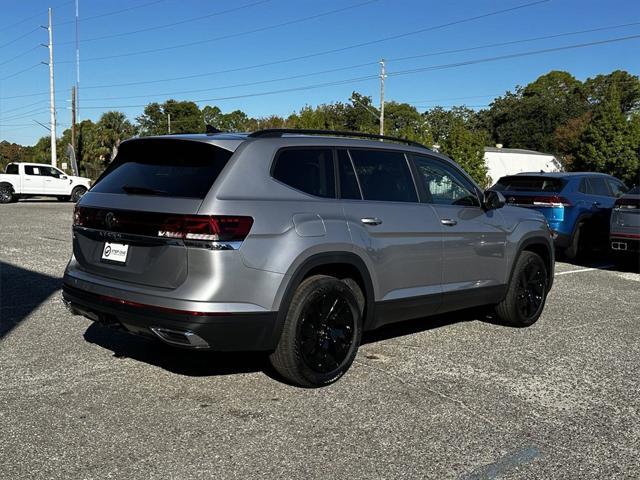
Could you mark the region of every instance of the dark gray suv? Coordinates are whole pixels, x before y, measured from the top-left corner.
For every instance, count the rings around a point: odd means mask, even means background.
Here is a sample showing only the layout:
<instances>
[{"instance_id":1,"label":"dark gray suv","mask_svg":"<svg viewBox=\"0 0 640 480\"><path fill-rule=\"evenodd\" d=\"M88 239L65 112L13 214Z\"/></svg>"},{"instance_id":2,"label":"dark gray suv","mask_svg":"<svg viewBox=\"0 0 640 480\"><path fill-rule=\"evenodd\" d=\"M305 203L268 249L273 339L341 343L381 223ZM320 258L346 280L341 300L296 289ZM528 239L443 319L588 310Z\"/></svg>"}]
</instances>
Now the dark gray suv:
<instances>
[{"instance_id":1,"label":"dark gray suv","mask_svg":"<svg viewBox=\"0 0 640 480\"><path fill-rule=\"evenodd\" d=\"M536 211L508 206L499 192L482 191L455 162L414 142L343 132L264 130L249 134L194 134L133 139L122 143L117 157L75 208L73 231L73 255L64 274L64 299L71 311L101 323L159 339L171 345L196 349L269 351L273 366L285 379L302 386L322 386L337 380L354 361L363 332L390 323L481 305L493 305L498 319L513 326L529 326L539 318L553 280L554 252L550 231L544 217Z\"/></svg>"}]
</instances>

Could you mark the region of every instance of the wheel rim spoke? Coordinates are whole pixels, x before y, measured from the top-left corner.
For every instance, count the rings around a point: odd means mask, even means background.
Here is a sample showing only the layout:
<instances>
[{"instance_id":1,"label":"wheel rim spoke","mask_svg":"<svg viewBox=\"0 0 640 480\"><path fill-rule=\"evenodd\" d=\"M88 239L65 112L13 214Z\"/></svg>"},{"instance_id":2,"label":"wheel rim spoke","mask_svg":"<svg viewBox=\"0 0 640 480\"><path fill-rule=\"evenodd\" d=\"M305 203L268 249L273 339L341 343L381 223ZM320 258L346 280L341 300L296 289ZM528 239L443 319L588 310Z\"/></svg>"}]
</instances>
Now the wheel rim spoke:
<instances>
[{"instance_id":1,"label":"wheel rim spoke","mask_svg":"<svg viewBox=\"0 0 640 480\"><path fill-rule=\"evenodd\" d=\"M544 294L546 286L546 280L542 266L536 262L532 262L527 265L520 275L518 281L518 288L516 298L516 303L518 310L525 318L530 319L538 313L542 305L544 298Z\"/></svg>"},{"instance_id":2,"label":"wheel rim spoke","mask_svg":"<svg viewBox=\"0 0 640 480\"><path fill-rule=\"evenodd\" d=\"M305 307L301 321L300 331L300 350L305 364L314 371L321 373L329 373L339 368L348 356L353 342L354 322L354 316L349 304L339 292L328 292L312 300Z\"/></svg>"}]
</instances>

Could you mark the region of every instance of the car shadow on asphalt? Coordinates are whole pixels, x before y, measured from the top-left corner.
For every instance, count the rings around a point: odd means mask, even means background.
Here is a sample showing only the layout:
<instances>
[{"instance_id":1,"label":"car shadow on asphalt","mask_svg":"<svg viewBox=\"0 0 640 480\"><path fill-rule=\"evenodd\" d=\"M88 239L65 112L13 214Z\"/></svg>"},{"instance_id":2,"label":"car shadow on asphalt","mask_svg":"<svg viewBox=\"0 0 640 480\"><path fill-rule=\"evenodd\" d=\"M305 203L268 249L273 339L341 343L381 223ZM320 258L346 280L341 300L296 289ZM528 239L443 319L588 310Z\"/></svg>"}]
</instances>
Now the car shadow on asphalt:
<instances>
[{"instance_id":1,"label":"car shadow on asphalt","mask_svg":"<svg viewBox=\"0 0 640 480\"><path fill-rule=\"evenodd\" d=\"M95 344L113 352L114 358L128 358L155 366L176 374L187 376L214 376L256 372L271 374L267 353L261 352L223 352L195 351L168 346L158 341L133 335L117 329L102 326L96 323L92 323L85 332L84 337L87 342Z\"/></svg>"},{"instance_id":2,"label":"car shadow on asphalt","mask_svg":"<svg viewBox=\"0 0 640 480\"><path fill-rule=\"evenodd\" d=\"M0 261L0 340L4 337L23 321L55 292L60 290L62 283L61 279L22 268Z\"/></svg>"},{"instance_id":3,"label":"car shadow on asphalt","mask_svg":"<svg viewBox=\"0 0 640 480\"><path fill-rule=\"evenodd\" d=\"M84 337L86 341L111 351L114 358L127 358L157 367L179 375L195 377L206 376L216 376L260 372L278 381L283 381L270 365L267 352L216 352L187 350L169 346L155 340L129 334L122 330L106 327L93 322L85 332ZM491 321L486 309L469 309L443 315L427 317L393 324L365 333L362 339L362 345L414 334L463 322L478 320Z\"/></svg>"}]
</instances>

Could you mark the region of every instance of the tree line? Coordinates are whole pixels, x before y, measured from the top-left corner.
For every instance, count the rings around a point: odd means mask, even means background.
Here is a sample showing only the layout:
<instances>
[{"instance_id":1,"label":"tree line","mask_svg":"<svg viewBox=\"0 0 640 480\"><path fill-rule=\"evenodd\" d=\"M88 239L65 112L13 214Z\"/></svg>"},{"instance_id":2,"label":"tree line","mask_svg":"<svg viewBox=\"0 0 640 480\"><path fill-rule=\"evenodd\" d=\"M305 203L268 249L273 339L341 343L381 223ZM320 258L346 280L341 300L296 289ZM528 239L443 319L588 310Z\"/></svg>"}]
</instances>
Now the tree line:
<instances>
[{"instance_id":1,"label":"tree line","mask_svg":"<svg viewBox=\"0 0 640 480\"><path fill-rule=\"evenodd\" d=\"M488 108L477 111L463 106L451 108L435 107L421 113L410 104L391 101L385 104L385 134L414 140L434 148L454 159L481 184L486 184L486 170L483 159L483 147L500 143L506 148L530 149L554 154L569 171L594 171L611 173L631 185L640 183L640 78L623 71L618 70L581 81L565 71L551 71L525 86L519 86L494 99ZM105 112L96 123L86 119L77 125L77 159L82 174L95 178L111 160L120 141L135 135L139 136L205 132L208 124L222 131L243 132L266 128L296 128L346 130L373 133L379 133L379 112L371 98L354 91L348 101L304 107L286 117L275 115L255 119L239 109L225 113L217 106L199 107L195 102L171 100L148 104L141 115L132 122L120 111ZM49 162L50 137L43 137L31 148L0 141L0 168L12 161L32 161ZM67 128L58 142L58 158L65 158L67 145L71 142L71 131Z\"/></svg>"}]
</instances>

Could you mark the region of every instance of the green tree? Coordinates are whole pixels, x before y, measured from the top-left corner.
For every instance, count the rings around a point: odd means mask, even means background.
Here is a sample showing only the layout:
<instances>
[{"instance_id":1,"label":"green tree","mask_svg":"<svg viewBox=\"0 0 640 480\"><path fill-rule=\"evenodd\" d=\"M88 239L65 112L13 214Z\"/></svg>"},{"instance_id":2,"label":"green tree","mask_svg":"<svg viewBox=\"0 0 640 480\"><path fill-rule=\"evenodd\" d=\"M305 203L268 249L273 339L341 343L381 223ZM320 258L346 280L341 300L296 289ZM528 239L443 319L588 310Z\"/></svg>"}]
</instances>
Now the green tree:
<instances>
[{"instance_id":1,"label":"green tree","mask_svg":"<svg viewBox=\"0 0 640 480\"><path fill-rule=\"evenodd\" d=\"M156 103L151 103L146 106L143 114L136 118L139 128L139 132L141 136L152 135L163 135L169 133L169 117L171 124L171 133L203 133L205 130L205 122L201 111L195 102L187 101L178 101L171 99L162 104Z\"/></svg>"},{"instance_id":2,"label":"green tree","mask_svg":"<svg viewBox=\"0 0 640 480\"><path fill-rule=\"evenodd\" d=\"M457 107L448 111L441 107L437 107L423 114L424 122L433 141L438 150L455 161L473 178L483 187L488 183L487 172L484 160L484 147L487 141L487 136L484 131L472 128L477 124L476 113L466 107Z\"/></svg>"},{"instance_id":3,"label":"green tree","mask_svg":"<svg viewBox=\"0 0 640 480\"><path fill-rule=\"evenodd\" d=\"M621 99L615 87L607 94L608 100L603 101L594 108L592 119L581 135L574 154L572 169L609 173L628 183L633 184L637 183L640 173L640 120L638 114L628 116L621 110Z\"/></svg>"},{"instance_id":4,"label":"green tree","mask_svg":"<svg viewBox=\"0 0 640 480\"><path fill-rule=\"evenodd\" d=\"M558 127L564 124L569 120L585 113L589 107L583 84L567 72L551 71L525 87L517 87L515 92L508 92L503 96L495 99L488 112L488 127L495 143L501 143L510 148L524 148L547 152L555 153L554 133Z\"/></svg>"},{"instance_id":5,"label":"green tree","mask_svg":"<svg viewBox=\"0 0 640 480\"><path fill-rule=\"evenodd\" d=\"M625 114L640 111L640 78L625 71L617 70L606 75L597 75L596 77L587 79L585 83L585 90L591 104L595 106L597 104L608 100L608 97L613 90L617 91L621 111Z\"/></svg>"}]
</instances>

